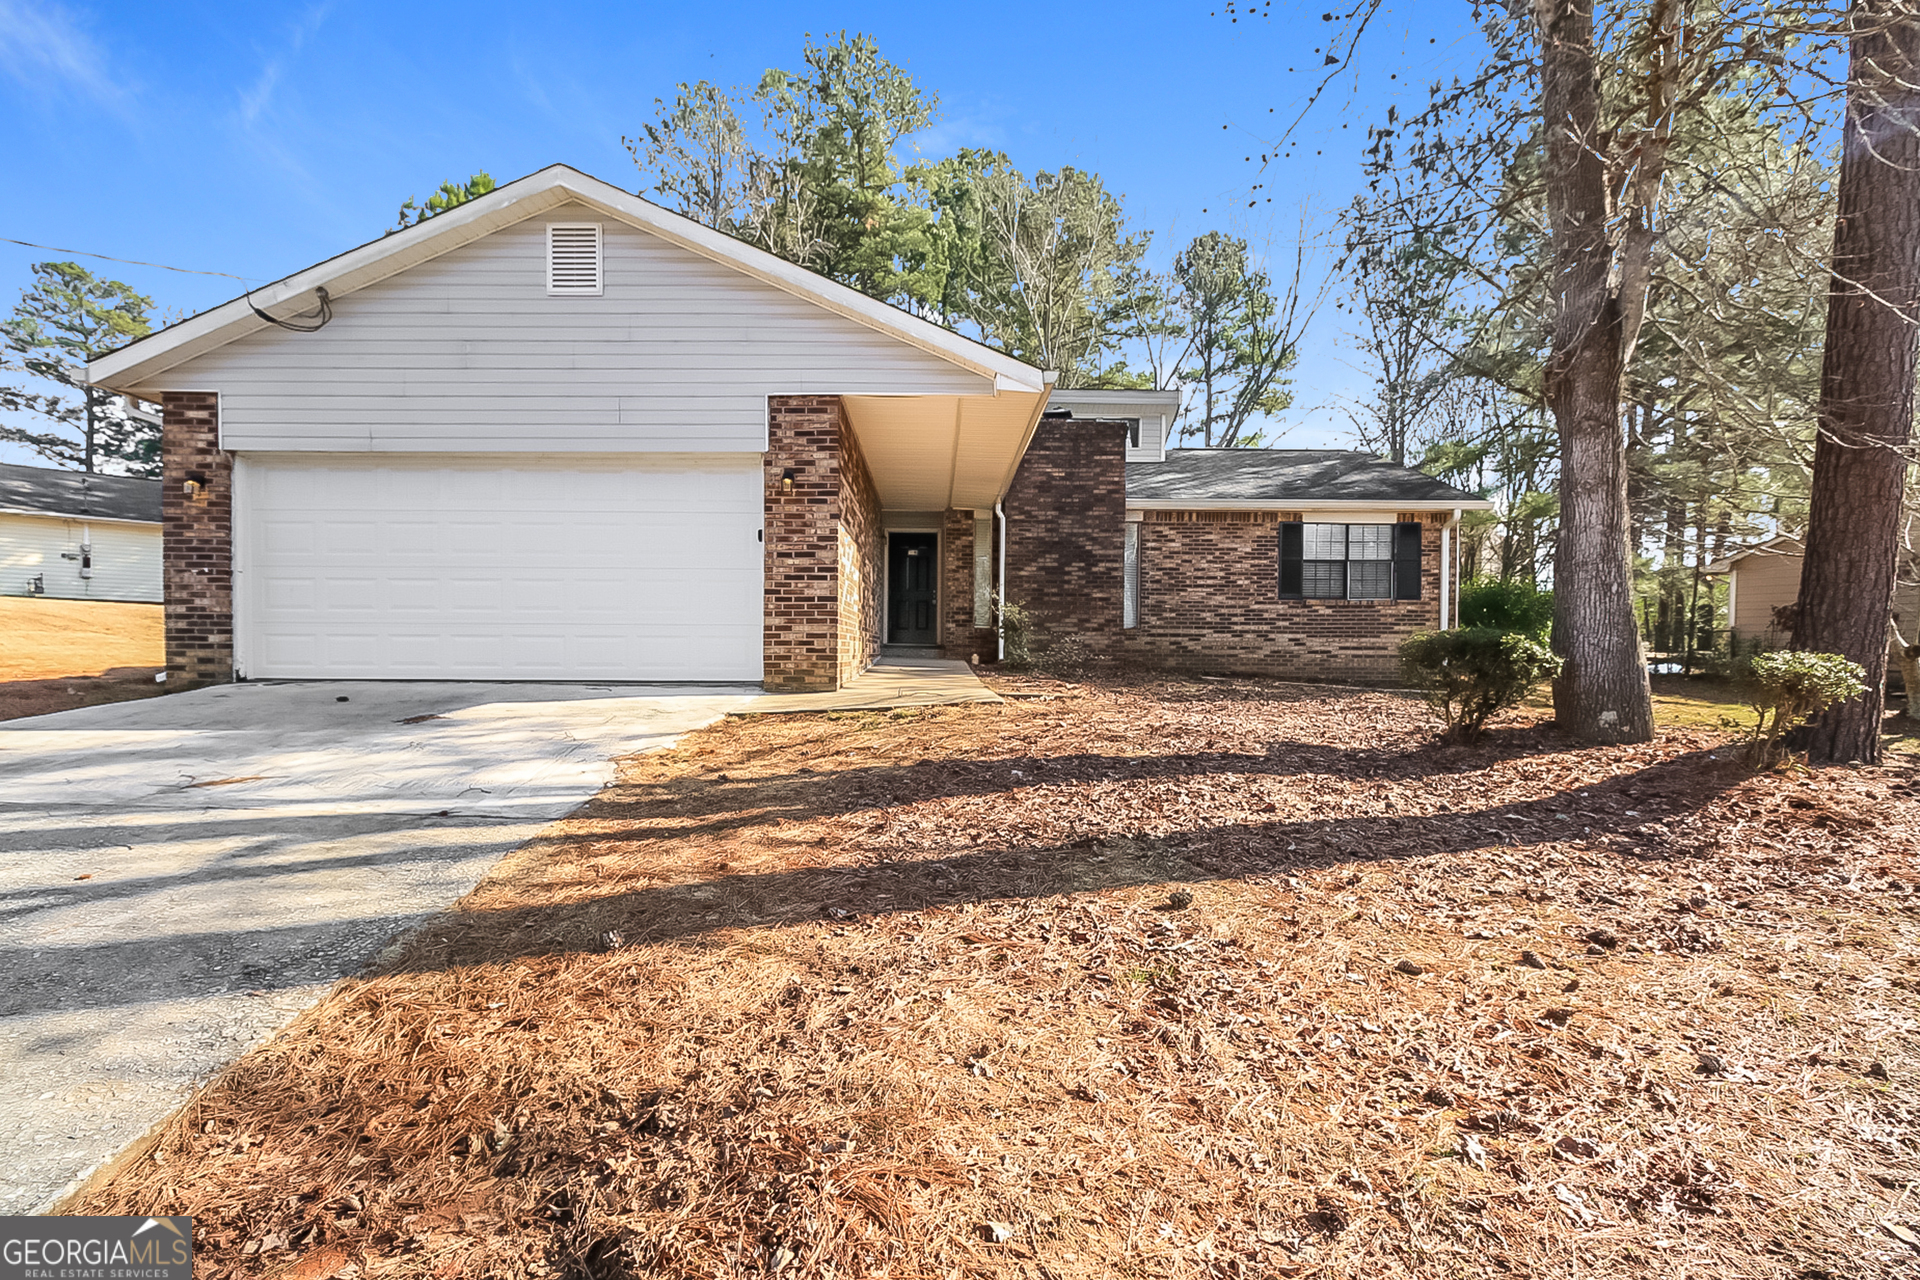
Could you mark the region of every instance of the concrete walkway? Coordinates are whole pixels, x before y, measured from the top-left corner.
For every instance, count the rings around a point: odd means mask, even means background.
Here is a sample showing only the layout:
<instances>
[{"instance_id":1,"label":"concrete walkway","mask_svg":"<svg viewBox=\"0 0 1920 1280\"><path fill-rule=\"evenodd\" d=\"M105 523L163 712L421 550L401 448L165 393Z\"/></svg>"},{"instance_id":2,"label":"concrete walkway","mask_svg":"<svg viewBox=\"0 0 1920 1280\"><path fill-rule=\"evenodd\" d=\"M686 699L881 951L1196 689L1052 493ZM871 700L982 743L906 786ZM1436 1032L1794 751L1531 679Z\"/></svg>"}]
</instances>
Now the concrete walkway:
<instances>
[{"instance_id":1,"label":"concrete walkway","mask_svg":"<svg viewBox=\"0 0 1920 1280\"><path fill-rule=\"evenodd\" d=\"M334 683L232 685L0 724L0 1152L0 1214L39 1213L163 1117L209 1075L259 1042L402 934L466 893L500 856L592 796L612 778L611 756L661 746L747 703L756 691L639 686Z\"/></svg>"},{"instance_id":2,"label":"concrete walkway","mask_svg":"<svg viewBox=\"0 0 1920 1280\"><path fill-rule=\"evenodd\" d=\"M981 682L965 661L924 657L882 656L864 673L837 690L820 693L764 695L737 709L733 715L887 709L1004 701Z\"/></svg>"}]
</instances>

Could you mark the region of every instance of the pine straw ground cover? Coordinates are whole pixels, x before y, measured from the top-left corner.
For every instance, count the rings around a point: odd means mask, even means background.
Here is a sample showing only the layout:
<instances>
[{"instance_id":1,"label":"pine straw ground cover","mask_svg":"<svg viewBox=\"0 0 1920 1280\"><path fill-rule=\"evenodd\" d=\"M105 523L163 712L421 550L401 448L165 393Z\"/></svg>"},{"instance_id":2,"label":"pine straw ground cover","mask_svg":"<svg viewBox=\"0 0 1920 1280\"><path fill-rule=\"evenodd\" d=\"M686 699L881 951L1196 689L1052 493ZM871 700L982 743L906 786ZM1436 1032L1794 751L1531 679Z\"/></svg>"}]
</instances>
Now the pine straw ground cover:
<instances>
[{"instance_id":1,"label":"pine straw ground cover","mask_svg":"<svg viewBox=\"0 0 1920 1280\"><path fill-rule=\"evenodd\" d=\"M1391 695L1249 683L1054 685L1032 681L1018 702L905 714L732 720L624 765L620 783L522 851L385 969L350 983L206 1089L144 1158L77 1207L93 1212L194 1214L203 1276L888 1277L1328 1276L1859 1277L1911 1275L1920 1258L1919 906L1914 766L1750 776L1715 732L1670 730L1651 746L1581 749L1523 722L1474 749L1435 750L1419 704Z\"/></svg>"}]
</instances>

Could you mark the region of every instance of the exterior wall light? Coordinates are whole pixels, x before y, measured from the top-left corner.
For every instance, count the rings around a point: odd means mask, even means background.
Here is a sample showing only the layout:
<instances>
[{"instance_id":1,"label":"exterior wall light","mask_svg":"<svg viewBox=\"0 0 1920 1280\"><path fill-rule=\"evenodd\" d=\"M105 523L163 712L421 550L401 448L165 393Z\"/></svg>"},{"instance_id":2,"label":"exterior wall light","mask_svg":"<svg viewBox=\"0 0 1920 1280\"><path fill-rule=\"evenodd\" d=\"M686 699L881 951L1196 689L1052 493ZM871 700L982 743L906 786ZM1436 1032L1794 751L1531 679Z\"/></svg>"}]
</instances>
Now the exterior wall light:
<instances>
[{"instance_id":1,"label":"exterior wall light","mask_svg":"<svg viewBox=\"0 0 1920 1280\"><path fill-rule=\"evenodd\" d=\"M189 500L197 500L205 494L208 488L205 476L197 472L187 476L184 482L184 488L186 496Z\"/></svg>"},{"instance_id":2,"label":"exterior wall light","mask_svg":"<svg viewBox=\"0 0 1920 1280\"><path fill-rule=\"evenodd\" d=\"M783 494L791 495L794 489L796 473L794 468L789 467L783 470L780 480L780 487Z\"/></svg>"}]
</instances>

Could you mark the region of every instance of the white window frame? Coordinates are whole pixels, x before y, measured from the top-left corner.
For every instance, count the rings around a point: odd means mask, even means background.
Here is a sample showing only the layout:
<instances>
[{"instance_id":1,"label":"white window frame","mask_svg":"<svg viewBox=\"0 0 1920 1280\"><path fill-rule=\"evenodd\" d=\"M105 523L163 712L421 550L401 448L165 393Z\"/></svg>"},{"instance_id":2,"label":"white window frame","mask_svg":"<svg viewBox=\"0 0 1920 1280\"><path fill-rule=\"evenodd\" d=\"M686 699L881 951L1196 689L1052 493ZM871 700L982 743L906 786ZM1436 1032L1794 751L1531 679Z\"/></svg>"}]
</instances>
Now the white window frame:
<instances>
[{"instance_id":1,"label":"white window frame","mask_svg":"<svg viewBox=\"0 0 1920 1280\"><path fill-rule=\"evenodd\" d=\"M1308 522L1303 534L1302 579L1302 599L1339 599L1377 601L1391 601L1395 598L1394 565L1393 549L1396 525L1368 522L1357 523ZM1388 567L1384 594L1358 596L1354 594L1353 563L1385 563ZM1306 589L1309 580L1308 565L1336 563L1341 564L1342 594L1338 596L1316 595ZM1354 557L1352 530L1358 528L1387 530L1385 538L1386 553L1384 557ZM1342 554L1338 559L1303 554L1310 549L1315 529L1335 529L1341 530L1340 538Z\"/></svg>"}]
</instances>

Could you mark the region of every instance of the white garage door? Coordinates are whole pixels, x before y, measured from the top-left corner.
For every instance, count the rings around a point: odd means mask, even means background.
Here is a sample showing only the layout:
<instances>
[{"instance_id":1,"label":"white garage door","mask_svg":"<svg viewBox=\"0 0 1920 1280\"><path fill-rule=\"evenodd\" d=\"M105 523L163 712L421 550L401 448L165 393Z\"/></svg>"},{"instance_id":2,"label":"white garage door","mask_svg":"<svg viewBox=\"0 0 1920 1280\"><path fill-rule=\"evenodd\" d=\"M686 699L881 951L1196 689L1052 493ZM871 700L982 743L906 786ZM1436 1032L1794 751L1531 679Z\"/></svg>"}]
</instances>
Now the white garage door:
<instances>
[{"instance_id":1,"label":"white garage door","mask_svg":"<svg viewBox=\"0 0 1920 1280\"><path fill-rule=\"evenodd\" d=\"M236 658L244 677L315 678L760 681L762 674L762 473L759 455L661 455L645 458L380 458L244 454L236 475Z\"/></svg>"}]
</instances>

